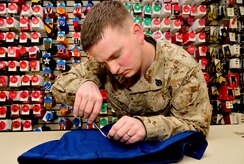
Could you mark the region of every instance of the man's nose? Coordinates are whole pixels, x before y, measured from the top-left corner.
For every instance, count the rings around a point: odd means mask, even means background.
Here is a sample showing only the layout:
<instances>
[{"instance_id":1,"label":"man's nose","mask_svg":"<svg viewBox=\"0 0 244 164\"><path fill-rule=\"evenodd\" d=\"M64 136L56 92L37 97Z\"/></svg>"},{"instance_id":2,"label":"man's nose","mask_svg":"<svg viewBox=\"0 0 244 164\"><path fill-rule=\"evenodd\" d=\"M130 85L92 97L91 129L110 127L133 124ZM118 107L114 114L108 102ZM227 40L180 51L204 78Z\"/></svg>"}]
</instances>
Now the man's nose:
<instances>
[{"instance_id":1,"label":"man's nose","mask_svg":"<svg viewBox=\"0 0 244 164\"><path fill-rule=\"evenodd\" d=\"M119 65L115 62L111 62L107 63L107 64L111 73L114 74L118 74L119 69Z\"/></svg>"}]
</instances>

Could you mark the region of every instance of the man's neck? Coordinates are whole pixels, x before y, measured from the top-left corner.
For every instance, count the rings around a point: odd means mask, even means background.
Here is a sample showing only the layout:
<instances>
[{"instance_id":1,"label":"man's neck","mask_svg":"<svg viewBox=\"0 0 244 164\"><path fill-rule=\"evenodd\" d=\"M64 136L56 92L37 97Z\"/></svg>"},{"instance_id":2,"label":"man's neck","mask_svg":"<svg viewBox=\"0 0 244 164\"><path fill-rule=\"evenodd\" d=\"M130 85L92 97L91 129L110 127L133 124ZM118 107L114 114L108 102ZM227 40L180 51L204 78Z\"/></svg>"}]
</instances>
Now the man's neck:
<instances>
[{"instance_id":1,"label":"man's neck","mask_svg":"<svg viewBox=\"0 0 244 164\"><path fill-rule=\"evenodd\" d=\"M156 52L155 47L154 45L150 43L145 40L144 42L143 51L143 59L144 57L142 65L141 76L143 76L146 72L153 62L155 58L155 54Z\"/></svg>"}]
</instances>

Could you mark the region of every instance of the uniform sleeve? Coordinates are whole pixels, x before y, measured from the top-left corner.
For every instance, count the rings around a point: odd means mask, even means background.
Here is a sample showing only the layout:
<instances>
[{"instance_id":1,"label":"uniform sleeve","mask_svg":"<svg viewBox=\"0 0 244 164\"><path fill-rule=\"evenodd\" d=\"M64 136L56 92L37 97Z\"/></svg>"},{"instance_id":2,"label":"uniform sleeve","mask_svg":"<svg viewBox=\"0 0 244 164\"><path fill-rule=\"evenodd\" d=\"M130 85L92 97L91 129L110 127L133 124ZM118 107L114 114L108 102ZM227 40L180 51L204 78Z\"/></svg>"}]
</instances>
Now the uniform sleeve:
<instances>
[{"instance_id":1,"label":"uniform sleeve","mask_svg":"<svg viewBox=\"0 0 244 164\"><path fill-rule=\"evenodd\" d=\"M147 131L147 135L146 140L163 140L175 134L183 131L192 130L196 130L202 132L206 137L208 134L210 124L212 111L212 107L210 103L207 86L201 70L197 67L188 70L181 83L179 87L171 89L173 94L170 103L170 115L166 116L160 115L148 117L137 116L144 124ZM173 78L171 82L174 83Z\"/></svg>"},{"instance_id":2,"label":"uniform sleeve","mask_svg":"<svg viewBox=\"0 0 244 164\"><path fill-rule=\"evenodd\" d=\"M101 85L99 76L101 76L100 74L101 70L101 66L92 58L86 62L82 63L78 66L77 67L73 67L69 72L63 73L59 79L52 85L51 90L51 91L53 95L59 102L64 103L68 105L73 105L75 100L75 96L78 89L81 85L82 84L87 81L93 81L100 87Z\"/></svg>"}]
</instances>

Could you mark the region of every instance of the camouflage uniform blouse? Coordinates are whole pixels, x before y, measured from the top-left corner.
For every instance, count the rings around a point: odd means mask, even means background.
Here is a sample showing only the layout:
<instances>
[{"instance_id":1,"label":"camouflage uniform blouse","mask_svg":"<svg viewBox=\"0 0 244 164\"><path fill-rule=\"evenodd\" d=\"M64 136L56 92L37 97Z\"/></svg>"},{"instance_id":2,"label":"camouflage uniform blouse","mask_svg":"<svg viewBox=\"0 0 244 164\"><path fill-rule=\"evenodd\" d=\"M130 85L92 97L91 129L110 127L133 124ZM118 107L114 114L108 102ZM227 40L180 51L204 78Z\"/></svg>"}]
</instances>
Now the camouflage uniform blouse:
<instances>
[{"instance_id":1,"label":"camouflage uniform blouse","mask_svg":"<svg viewBox=\"0 0 244 164\"><path fill-rule=\"evenodd\" d=\"M76 67L71 69L68 73L64 73L54 84L51 91L56 99L61 102L69 105L73 105L76 92L82 83L88 80L94 81L98 86L106 89L111 105L119 117L126 115L132 116L140 119L145 124L147 135L146 140L163 140L179 132L190 130L195 130L203 132L207 136L209 129L212 111L212 107L210 103L207 86L202 72L194 58L190 55L181 47L166 41L158 41L155 43L156 49L156 55L154 61L143 77L126 79L121 76L114 76L107 70L105 66L98 63L92 58ZM152 38L148 40L148 37L146 40L152 43Z\"/></svg>"}]
</instances>

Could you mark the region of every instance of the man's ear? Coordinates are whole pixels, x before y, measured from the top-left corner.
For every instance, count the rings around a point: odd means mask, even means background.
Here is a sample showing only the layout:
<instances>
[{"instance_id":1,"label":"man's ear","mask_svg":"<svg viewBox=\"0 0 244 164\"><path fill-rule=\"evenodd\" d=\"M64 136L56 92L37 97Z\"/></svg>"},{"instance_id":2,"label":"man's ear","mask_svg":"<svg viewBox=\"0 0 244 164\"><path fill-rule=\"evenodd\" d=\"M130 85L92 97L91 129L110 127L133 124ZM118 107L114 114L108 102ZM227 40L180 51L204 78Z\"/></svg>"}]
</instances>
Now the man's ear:
<instances>
[{"instance_id":1,"label":"man's ear","mask_svg":"<svg viewBox=\"0 0 244 164\"><path fill-rule=\"evenodd\" d=\"M137 39L141 40L139 41L144 41L144 32L141 26L137 23L133 23L132 27L132 31L135 36L136 34Z\"/></svg>"}]
</instances>

